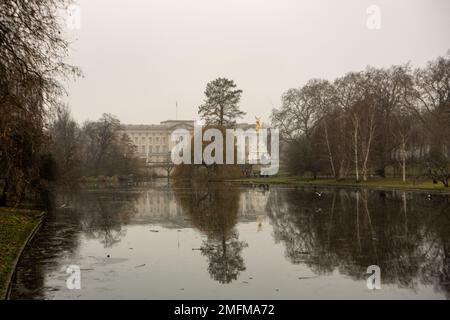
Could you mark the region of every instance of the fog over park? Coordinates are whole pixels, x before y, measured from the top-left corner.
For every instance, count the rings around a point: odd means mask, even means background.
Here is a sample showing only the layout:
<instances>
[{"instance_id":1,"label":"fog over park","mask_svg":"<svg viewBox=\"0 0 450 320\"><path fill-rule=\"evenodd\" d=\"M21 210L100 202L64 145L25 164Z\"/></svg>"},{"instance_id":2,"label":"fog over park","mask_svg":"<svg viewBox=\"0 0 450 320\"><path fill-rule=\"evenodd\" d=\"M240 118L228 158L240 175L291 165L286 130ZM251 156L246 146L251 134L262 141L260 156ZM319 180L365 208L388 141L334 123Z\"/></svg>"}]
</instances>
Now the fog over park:
<instances>
[{"instance_id":1,"label":"fog over park","mask_svg":"<svg viewBox=\"0 0 450 320\"><path fill-rule=\"evenodd\" d=\"M178 119L198 119L197 106L201 104L206 83L218 77L232 78L243 91L241 105L248 112L243 121L254 122L255 115L268 122L272 108L280 107L280 94L288 88L300 87L313 77L331 80L348 72L364 70L366 66L385 67L410 61L413 66L420 67L433 58L444 55L450 48L450 40L448 36L450 3L444 0L427 1L423 0L373 1L352 0L343 2L329 0L309 1L287 0L275 1L241 0L198 0L194 1L156 0L78 0L82 15L80 29L70 30L71 46L70 62L81 67L86 76L69 86L69 99L75 118L80 121L97 119L105 110L118 116L123 123L155 123L176 117L176 101L178 101ZM380 7L381 29L367 29L368 9L373 3Z\"/></svg>"}]
</instances>

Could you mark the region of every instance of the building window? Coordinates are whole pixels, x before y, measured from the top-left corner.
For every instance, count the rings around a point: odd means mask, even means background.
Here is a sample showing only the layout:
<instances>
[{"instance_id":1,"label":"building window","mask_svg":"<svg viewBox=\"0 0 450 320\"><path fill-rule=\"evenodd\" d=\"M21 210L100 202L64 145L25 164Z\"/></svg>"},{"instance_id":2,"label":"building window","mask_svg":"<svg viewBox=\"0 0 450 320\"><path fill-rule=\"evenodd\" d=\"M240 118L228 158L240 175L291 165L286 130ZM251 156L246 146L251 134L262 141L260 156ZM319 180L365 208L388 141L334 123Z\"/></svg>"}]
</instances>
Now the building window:
<instances>
[{"instance_id":1,"label":"building window","mask_svg":"<svg viewBox=\"0 0 450 320\"><path fill-rule=\"evenodd\" d=\"M159 153L159 146L156 146L156 152Z\"/></svg>"},{"instance_id":2,"label":"building window","mask_svg":"<svg viewBox=\"0 0 450 320\"><path fill-rule=\"evenodd\" d=\"M142 146L141 149L142 149L142 153L146 153L146 146Z\"/></svg>"}]
</instances>

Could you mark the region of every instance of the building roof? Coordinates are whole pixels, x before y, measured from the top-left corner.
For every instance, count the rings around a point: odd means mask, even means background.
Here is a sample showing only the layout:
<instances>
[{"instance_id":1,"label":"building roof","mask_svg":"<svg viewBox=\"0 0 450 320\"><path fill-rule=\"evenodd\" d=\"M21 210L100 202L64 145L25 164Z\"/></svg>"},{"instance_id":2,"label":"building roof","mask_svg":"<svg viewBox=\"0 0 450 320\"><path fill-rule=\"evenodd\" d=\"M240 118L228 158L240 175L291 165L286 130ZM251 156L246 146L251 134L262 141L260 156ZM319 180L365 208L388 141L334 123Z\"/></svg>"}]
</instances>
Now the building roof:
<instances>
[{"instance_id":1,"label":"building roof","mask_svg":"<svg viewBox=\"0 0 450 320\"><path fill-rule=\"evenodd\" d=\"M132 130L144 130L167 129L177 125L192 125L194 124L194 120L168 120L160 122L160 124L124 124L122 125L122 129L127 131Z\"/></svg>"},{"instance_id":2,"label":"building roof","mask_svg":"<svg viewBox=\"0 0 450 320\"><path fill-rule=\"evenodd\" d=\"M131 124L123 124L122 127L122 129L127 130L141 130L156 129L160 129L165 128L164 126L160 125L150 124L152 125L137 124L139 125Z\"/></svg>"},{"instance_id":3,"label":"building roof","mask_svg":"<svg viewBox=\"0 0 450 320\"><path fill-rule=\"evenodd\" d=\"M151 130L161 130L173 128L175 126L179 125L183 126L184 125L193 126L195 122L195 120L168 120L160 122L160 124L124 124L122 125L122 129L126 131ZM242 123L236 123L235 127L238 128L245 128L254 127L254 124Z\"/></svg>"}]
</instances>

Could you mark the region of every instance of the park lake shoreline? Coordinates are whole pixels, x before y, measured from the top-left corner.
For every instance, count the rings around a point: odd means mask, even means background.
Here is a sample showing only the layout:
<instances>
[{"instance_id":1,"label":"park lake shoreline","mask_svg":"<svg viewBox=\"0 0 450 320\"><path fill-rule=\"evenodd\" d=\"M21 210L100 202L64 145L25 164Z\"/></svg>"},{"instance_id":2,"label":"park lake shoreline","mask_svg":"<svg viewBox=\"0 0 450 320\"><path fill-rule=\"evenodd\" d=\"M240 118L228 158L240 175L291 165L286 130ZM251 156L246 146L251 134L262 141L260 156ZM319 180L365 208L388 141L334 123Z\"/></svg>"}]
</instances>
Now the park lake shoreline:
<instances>
[{"instance_id":1,"label":"park lake shoreline","mask_svg":"<svg viewBox=\"0 0 450 320\"><path fill-rule=\"evenodd\" d=\"M349 179L338 181L331 179L324 179L320 178L316 179L307 179L296 176L275 176L273 177L245 178L231 179L227 179L224 181L239 184L248 184L257 186L266 184L275 186L298 187L306 187L321 188L319 187L334 188L370 189L382 191L390 191L397 190L424 193L450 194L450 188L447 188L440 184L435 185L431 182L420 182L414 183L410 181L404 183L399 179L381 179L356 182Z\"/></svg>"},{"instance_id":2,"label":"park lake shoreline","mask_svg":"<svg viewBox=\"0 0 450 320\"><path fill-rule=\"evenodd\" d=\"M419 180L415 181L410 179L405 182L398 178L373 178L366 181L362 181L357 182L353 179L345 178L338 181L331 178L324 178L320 177L316 179L284 174L262 177L246 177L215 179L209 179L208 182L217 183L221 182L245 185L266 185L281 186L304 187L318 187L368 189L387 191L397 190L446 194L450 194L450 187L446 187L440 182L435 184L431 181L425 180ZM130 183L121 183L112 177L104 177L101 179L93 178L81 180L78 186L82 190L96 190L107 189L113 187L134 187L145 186L156 181L167 181L167 177L160 176L146 181L134 181ZM189 180L175 177L169 178L170 184L176 181L189 183Z\"/></svg>"},{"instance_id":3,"label":"park lake shoreline","mask_svg":"<svg viewBox=\"0 0 450 320\"><path fill-rule=\"evenodd\" d=\"M33 236L37 231L43 220L44 213L42 210L30 209L19 209L8 207L0 207L0 247L1 251L0 262L0 300L7 299L8 289L12 280L18 262L27 244L31 241Z\"/></svg>"}]
</instances>

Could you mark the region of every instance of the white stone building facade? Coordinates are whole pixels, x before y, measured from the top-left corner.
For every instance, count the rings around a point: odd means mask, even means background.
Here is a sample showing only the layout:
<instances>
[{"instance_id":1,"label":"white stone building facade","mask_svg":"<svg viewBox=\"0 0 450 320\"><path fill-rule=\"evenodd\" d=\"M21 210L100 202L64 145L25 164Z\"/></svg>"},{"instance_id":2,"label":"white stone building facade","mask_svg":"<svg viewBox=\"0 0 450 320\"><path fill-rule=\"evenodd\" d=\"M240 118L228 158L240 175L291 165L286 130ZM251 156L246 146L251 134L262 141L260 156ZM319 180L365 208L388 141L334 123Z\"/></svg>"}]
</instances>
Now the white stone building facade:
<instances>
[{"instance_id":1,"label":"white stone building facade","mask_svg":"<svg viewBox=\"0 0 450 320\"><path fill-rule=\"evenodd\" d=\"M169 140L172 132L177 129L185 129L193 133L194 125L194 120L168 120L159 123L161 124L143 125L123 125L122 127L124 131L129 137L135 146L139 157L146 160L149 163L162 163L167 161L169 153L172 148L176 143Z\"/></svg>"},{"instance_id":2,"label":"white stone building facade","mask_svg":"<svg viewBox=\"0 0 450 320\"><path fill-rule=\"evenodd\" d=\"M123 125L122 127L123 131L127 134L135 146L138 154L139 158L146 160L146 162L152 164L163 163L167 161L170 152L177 142L170 141L171 133L177 129L186 129L193 135L195 120L167 120L159 123L161 124L139 125ZM244 129L254 128L254 126L246 123L240 123L235 126ZM248 155L248 150L245 151Z\"/></svg>"}]
</instances>

